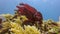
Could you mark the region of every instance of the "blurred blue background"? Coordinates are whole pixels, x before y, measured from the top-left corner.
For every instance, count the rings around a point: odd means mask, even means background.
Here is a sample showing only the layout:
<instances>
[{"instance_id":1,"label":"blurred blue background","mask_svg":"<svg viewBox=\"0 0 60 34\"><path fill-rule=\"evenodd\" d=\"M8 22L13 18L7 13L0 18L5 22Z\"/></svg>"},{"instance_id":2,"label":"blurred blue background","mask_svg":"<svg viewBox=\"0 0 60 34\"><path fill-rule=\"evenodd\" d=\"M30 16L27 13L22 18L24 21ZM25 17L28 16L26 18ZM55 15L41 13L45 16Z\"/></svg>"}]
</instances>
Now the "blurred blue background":
<instances>
[{"instance_id":1,"label":"blurred blue background","mask_svg":"<svg viewBox=\"0 0 60 34\"><path fill-rule=\"evenodd\" d=\"M60 0L0 0L0 14L6 14L7 13L14 14L14 9L16 9L16 6L20 4L18 3L24 2L22 3L26 3L34 7L39 11L42 13L43 17L45 20L49 19L53 19L54 21L58 21L58 19L60 15Z\"/></svg>"}]
</instances>

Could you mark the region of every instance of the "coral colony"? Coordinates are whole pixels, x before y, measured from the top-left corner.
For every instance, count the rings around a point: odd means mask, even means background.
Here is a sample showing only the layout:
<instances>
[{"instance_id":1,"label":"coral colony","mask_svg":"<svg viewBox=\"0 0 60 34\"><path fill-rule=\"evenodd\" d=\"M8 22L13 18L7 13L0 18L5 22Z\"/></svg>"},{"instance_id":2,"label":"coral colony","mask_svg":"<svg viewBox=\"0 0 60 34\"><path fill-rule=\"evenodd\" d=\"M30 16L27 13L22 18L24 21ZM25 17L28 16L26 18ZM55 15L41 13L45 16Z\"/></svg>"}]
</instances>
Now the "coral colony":
<instances>
[{"instance_id":1,"label":"coral colony","mask_svg":"<svg viewBox=\"0 0 60 34\"><path fill-rule=\"evenodd\" d=\"M15 10L15 14L14 15L11 15L11 14L0 14L0 17L2 17L2 18L0 18L0 34L60 34L60 21L56 22L50 19L47 20L43 20L43 17L42 14L39 12L35 8L30 6L30 5L22 3L19 4L19 6L16 6L18 8ZM4 19L3 18L4 18ZM60 19L60 18L59 19Z\"/></svg>"}]
</instances>

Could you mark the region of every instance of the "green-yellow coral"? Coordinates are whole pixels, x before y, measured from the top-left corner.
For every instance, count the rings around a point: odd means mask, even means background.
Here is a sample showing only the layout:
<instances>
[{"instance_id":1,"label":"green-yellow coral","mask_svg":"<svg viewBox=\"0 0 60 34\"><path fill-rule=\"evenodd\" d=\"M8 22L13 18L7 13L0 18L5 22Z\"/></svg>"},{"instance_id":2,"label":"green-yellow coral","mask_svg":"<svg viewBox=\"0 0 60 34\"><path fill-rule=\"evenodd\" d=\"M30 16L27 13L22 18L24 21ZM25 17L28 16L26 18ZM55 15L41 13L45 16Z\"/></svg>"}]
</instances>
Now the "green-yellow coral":
<instances>
[{"instance_id":1,"label":"green-yellow coral","mask_svg":"<svg viewBox=\"0 0 60 34\"><path fill-rule=\"evenodd\" d=\"M28 20L29 19L25 16L23 15L19 17L22 18L22 21Z\"/></svg>"},{"instance_id":2,"label":"green-yellow coral","mask_svg":"<svg viewBox=\"0 0 60 34\"><path fill-rule=\"evenodd\" d=\"M17 23L11 23L11 27L10 31L14 32L14 34L24 34L24 29Z\"/></svg>"},{"instance_id":3,"label":"green-yellow coral","mask_svg":"<svg viewBox=\"0 0 60 34\"><path fill-rule=\"evenodd\" d=\"M2 25L4 28L10 28L10 23L8 22L3 22Z\"/></svg>"},{"instance_id":4,"label":"green-yellow coral","mask_svg":"<svg viewBox=\"0 0 60 34\"><path fill-rule=\"evenodd\" d=\"M13 15L9 14L4 14L0 15L2 16L9 19L13 17Z\"/></svg>"},{"instance_id":5,"label":"green-yellow coral","mask_svg":"<svg viewBox=\"0 0 60 34\"><path fill-rule=\"evenodd\" d=\"M14 34L40 34L40 31L34 26L29 26L29 25L24 27L25 29L25 30L17 23L11 23L11 27L10 31L14 32Z\"/></svg>"},{"instance_id":6,"label":"green-yellow coral","mask_svg":"<svg viewBox=\"0 0 60 34\"><path fill-rule=\"evenodd\" d=\"M16 20L16 18L12 19L16 21L13 22L20 24L21 25L24 21L28 20L26 16L18 16Z\"/></svg>"},{"instance_id":7,"label":"green-yellow coral","mask_svg":"<svg viewBox=\"0 0 60 34\"><path fill-rule=\"evenodd\" d=\"M30 25L26 26L25 27L24 33L27 34L40 34L40 31L34 26L28 26Z\"/></svg>"}]
</instances>

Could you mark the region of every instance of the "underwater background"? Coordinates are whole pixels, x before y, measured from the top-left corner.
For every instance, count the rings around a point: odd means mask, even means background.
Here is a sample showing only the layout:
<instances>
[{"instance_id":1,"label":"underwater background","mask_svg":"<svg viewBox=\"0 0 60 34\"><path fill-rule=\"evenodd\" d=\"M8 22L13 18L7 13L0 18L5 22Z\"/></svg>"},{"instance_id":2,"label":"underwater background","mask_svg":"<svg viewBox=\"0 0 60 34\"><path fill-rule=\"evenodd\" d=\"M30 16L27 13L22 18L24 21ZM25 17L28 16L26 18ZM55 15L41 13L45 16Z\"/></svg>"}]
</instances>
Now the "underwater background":
<instances>
[{"instance_id":1,"label":"underwater background","mask_svg":"<svg viewBox=\"0 0 60 34\"><path fill-rule=\"evenodd\" d=\"M19 3L24 2L22 3L26 3L34 7L40 12L42 13L43 17L45 20L49 19L53 19L54 21L58 21L59 20L60 12L60 0L0 0L0 14L11 13L9 14L14 14L14 10L15 10L17 5L19 5Z\"/></svg>"}]
</instances>

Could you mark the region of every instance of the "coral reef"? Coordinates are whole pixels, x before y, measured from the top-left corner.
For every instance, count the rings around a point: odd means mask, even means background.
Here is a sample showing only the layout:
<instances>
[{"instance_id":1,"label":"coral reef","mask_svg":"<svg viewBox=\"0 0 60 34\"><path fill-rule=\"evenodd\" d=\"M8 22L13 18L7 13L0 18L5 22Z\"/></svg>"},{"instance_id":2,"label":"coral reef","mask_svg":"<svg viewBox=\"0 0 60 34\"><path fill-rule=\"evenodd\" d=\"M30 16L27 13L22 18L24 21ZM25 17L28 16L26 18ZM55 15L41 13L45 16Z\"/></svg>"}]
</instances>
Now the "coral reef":
<instances>
[{"instance_id":1,"label":"coral reef","mask_svg":"<svg viewBox=\"0 0 60 34\"><path fill-rule=\"evenodd\" d=\"M41 13L39 12L34 8L27 4L22 3L18 6L16 7L19 9L15 10L15 14L14 15L8 14L1 14L0 16L1 16L5 19L0 18L0 34L60 34L60 20L59 22L55 22L55 21L48 19L50 20L43 20L43 17Z\"/></svg>"}]
</instances>

